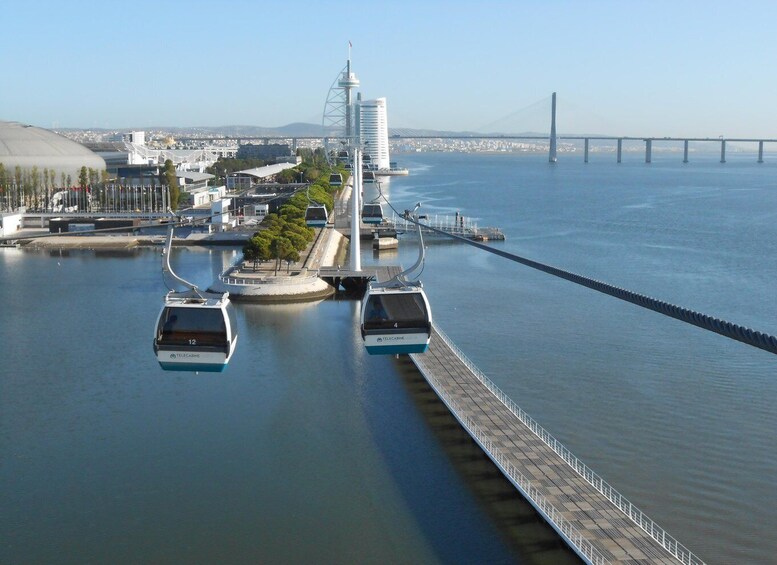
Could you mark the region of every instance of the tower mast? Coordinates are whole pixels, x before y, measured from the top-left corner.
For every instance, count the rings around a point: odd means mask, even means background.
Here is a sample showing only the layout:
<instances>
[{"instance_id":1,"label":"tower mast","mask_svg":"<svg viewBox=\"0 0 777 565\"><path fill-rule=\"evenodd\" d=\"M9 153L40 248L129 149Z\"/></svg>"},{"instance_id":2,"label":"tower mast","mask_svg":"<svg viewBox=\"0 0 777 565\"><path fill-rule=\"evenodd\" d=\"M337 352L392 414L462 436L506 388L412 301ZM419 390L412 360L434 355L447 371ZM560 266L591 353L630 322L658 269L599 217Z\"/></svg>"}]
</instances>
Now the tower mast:
<instances>
[{"instance_id":1,"label":"tower mast","mask_svg":"<svg viewBox=\"0 0 777 565\"><path fill-rule=\"evenodd\" d=\"M347 65L338 84L339 87L343 89L345 97L345 137L351 142L353 135L353 122L352 99L351 91L360 86L360 82L354 73L351 72L351 49L352 45L349 40Z\"/></svg>"}]
</instances>

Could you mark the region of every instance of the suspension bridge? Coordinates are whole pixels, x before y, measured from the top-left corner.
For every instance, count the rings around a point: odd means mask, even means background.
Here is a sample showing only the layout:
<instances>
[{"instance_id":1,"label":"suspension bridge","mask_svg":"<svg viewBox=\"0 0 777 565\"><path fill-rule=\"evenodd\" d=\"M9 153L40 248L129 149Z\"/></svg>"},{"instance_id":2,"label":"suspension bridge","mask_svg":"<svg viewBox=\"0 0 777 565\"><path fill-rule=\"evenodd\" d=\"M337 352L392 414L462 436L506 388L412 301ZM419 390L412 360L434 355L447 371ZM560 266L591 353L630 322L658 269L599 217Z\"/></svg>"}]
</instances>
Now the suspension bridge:
<instances>
[{"instance_id":1,"label":"suspension bridge","mask_svg":"<svg viewBox=\"0 0 777 565\"><path fill-rule=\"evenodd\" d=\"M709 149L710 145L717 146L721 163L726 163L729 144L747 144L754 147L756 163L763 163L767 146L777 147L777 138L750 136L727 137L679 136L619 135L597 134L557 134L556 116L557 112L556 92L552 95L469 132L430 131L419 128L389 128L389 141L395 144L427 140L475 142L479 141L530 142L546 149L550 163L558 160L559 144L568 144L564 152L577 154L579 148L584 162L588 164L592 152L597 151L615 154L616 163L622 163L625 150L634 151L634 144L644 144L644 163L652 163L654 148L682 154L682 163L690 162L691 147ZM345 121L343 116L337 121L331 121L331 127L311 127L312 130L319 129L321 133L308 135L271 135L226 137L222 136L189 138L185 137L178 138L177 142L186 144L194 142L231 140L239 144L247 142L258 142L266 144L273 142L288 142L295 151L300 141L315 142L326 148L337 146L349 138L345 133L336 133ZM523 125L524 133L506 133L517 128L519 123ZM542 124L537 121L540 115L544 116ZM524 119L516 124L516 117ZM533 133L525 131L532 126Z\"/></svg>"}]
</instances>

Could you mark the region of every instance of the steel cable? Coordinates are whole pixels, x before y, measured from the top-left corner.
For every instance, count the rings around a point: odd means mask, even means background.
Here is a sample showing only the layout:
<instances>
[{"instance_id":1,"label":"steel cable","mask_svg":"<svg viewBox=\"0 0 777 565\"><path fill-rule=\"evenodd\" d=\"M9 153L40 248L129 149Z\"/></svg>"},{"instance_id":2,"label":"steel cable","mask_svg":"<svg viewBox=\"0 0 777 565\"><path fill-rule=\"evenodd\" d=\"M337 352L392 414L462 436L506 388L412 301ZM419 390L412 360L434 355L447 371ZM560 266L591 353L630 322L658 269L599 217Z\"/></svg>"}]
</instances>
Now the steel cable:
<instances>
[{"instance_id":1,"label":"steel cable","mask_svg":"<svg viewBox=\"0 0 777 565\"><path fill-rule=\"evenodd\" d=\"M409 219L412 223L418 223L426 229L456 239L483 250L546 273L670 317L777 355L777 337L676 305L622 288L601 281L548 265L495 248Z\"/></svg>"}]
</instances>

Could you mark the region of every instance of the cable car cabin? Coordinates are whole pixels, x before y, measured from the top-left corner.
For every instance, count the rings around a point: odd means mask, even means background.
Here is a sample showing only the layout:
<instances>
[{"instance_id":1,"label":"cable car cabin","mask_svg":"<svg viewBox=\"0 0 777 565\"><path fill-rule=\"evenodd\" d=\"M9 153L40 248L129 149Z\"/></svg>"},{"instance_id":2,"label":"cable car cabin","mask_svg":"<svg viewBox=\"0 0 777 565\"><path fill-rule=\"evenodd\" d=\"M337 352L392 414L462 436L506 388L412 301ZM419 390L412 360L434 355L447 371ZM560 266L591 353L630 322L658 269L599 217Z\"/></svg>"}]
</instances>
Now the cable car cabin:
<instances>
[{"instance_id":1,"label":"cable car cabin","mask_svg":"<svg viewBox=\"0 0 777 565\"><path fill-rule=\"evenodd\" d=\"M362 180L363 184L372 184L376 182L375 172L371 171L363 171L363 173Z\"/></svg>"},{"instance_id":2,"label":"cable car cabin","mask_svg":"<svg viewBox=\"0 0 777 565\"><path fill-rule=\"evenodd\" d=\"M311 205L306 208L305 217L306 225L309 227L322 227L326 226L328 219L328 215L326 207L322 205Z\"/></svg>"},{"instance_id":3,"label":"cable car cabin","mask_svg":"<svg viewBox=\"0 0 777 565\"><path fill-rule=\"evenodd\" d=\"M361 315L361 333L368 353L373 355L380 354L397 354L422 353L426 351L430 341L432 321L431 312L427 298L421 286L410 286L394 288L371 287L368 290L363 301Z\"/></svg>"},{"instance_id":4,"label":"cable car cabin","mask_svg":"<svg viewBox=\"0 0 777 565\"><path fill-rule=\"evenodd\" d=\"M383 212L381 204L365 204L362 208L362 221L366 224L379 224L383 222L384 218Z\"/></svg>"},{"instance_id":5,"label":"cable car cabin","mask_svg":"<svg viewBox=\"0 0 777 565\"><path fill-rule=\"evenodd\" d=\"M158 361L163 370L218 372L223 371L235 350L237 339L237 326L233 309L228 298L228 293L221 295L203 292L204 298L190 292L185 293L169 293L165 299L165 303L160 313L156 329L153 346Z\"/></svg>"},{"instance_id":6,"label":"cable car cabin","mask_svg":"<svg viewBox=\"0 0 777 565\"><path fill-rule=\"evenodd\" d=\"M343 179L341 174L339 173L331 173L329 178L329 182L330 186L335 187L343 186L342 185Z\"/></svg>"}]
</instances>

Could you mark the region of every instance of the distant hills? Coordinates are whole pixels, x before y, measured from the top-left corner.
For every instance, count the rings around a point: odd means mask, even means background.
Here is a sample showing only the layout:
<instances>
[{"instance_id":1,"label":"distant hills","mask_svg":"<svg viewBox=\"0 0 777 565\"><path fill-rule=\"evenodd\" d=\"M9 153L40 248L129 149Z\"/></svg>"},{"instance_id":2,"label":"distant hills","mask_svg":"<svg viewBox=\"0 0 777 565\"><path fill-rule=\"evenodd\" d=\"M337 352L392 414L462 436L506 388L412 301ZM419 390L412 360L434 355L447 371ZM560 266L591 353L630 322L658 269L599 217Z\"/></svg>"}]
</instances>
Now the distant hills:
<instances>
[{"instance_id":1,"label":"distant hills","mask_svg":"<svg viewBox=\"0 0 777 565\"><path fill-rule=\"evenodd\" d=\"M294 137L327 136L335 137L342 134L342 128L325 128L318 124L297 122L278 127L270 127L243 125L173 127L167 126L153 126L118 128L56 128L60 131L117 131L161 131L178 137L197 136L254 137ZM495 132L450 131L444 130L403 128L389 128L389 136L454 136L503 135L548 136L547 132L540 133L534 132L505 133Z\"/></svg>"}]
</instances>

